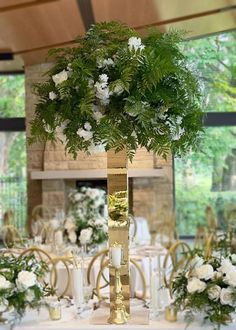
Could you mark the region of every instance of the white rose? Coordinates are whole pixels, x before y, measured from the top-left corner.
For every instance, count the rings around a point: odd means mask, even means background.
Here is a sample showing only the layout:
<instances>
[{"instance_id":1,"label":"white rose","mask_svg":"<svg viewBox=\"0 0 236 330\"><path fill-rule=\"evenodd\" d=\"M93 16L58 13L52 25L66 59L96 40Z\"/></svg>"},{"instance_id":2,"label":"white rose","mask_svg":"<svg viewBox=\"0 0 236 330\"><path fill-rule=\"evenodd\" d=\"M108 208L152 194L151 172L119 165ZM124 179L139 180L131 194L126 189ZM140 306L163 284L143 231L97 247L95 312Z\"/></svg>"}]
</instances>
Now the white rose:
<instances>
[{"instance_id":1,"label":"white rose","mask_svg":"<svg viewBox=\"0 0 236 330\"><path fill-rule=\"evenodd\" d=\"M227 284L229 284L231 286L236 287L236 267L233 268L227 272L225 276L223 281Z\"/></svg>"},{"instance_id":2,"label":"white rose","mask_svg":"<svg viewBox=\"0 0 236 330\"><path fill-rule=\"evenodd\" d=\"M35 296L34 291L29 289L26 293L26 294L25 298L27 302L31 303L35 298Z\"/></svg>"},{"instance_id":3,"label":"white rose","mask_svg":"<svg viewBox=\"0 0 236 330\"><path fill-rule=\"evenodd\" d=\"M190 267L192 268L194 267L198 267L202 266L204 262L203 258L202 258L197 255L190 261Z\"/></svg>"},{"instance_id":4,"label":"white rose","mask_svg":"<svg viewBox=\"0 0 236 330\"><path fill-rule=\"evenodd\" d=\"M9 304L8 300L7 300L4 298L0 300L0 313L1 313L5 312Z\"/></svg>"},{"instance_id":5,"label":"white rose","mask_svg":"<svg viewBox=\"0 0 236 330\"><path fill-rule=\"evenodd\" d=\"M68 78L68 72L65 70L64 70L59 73L52 76L52 80L53 80L56 86L59 84L63 83L62 82L67 80Z\"/></svg>"},{"instance_id":6,"label":"white rose","mask_svg":"<svg viewBox=\"0 0 236 330\"><path fill-rule=\"evenodd\" d=\"M221 291L220 297L220 301L222 305L228 305L233 306L232 294L233 292L232 288L222 288Z\"/></svg>"},{"instance_id":7,"label":"white rose","mask_svg":"<svg viewBox=\"0 0 236 330\"><path fill-rule=\"evenodd\" d=\"M20 271L16 280L16 283L17 287L20 291L24 291L33 286L37 283L37 279L35 274L31 272L23 270L21 272Z\"/></svg>"},{"instance_id":8,"label":"white rose","mask_svg":"<svg viewBox=\"0 0 236 330\"><path fill-rule=\"evenodd\" d=\"M221 262L221 266L217 269L218 271L223 273L224 274L225 274L232 270L233 266L229 259L225 259Z\"/></svg>"},{"instance_id":9,"label":"white rose","mask_svg":"<svg viewBox=\"0 0 236 330\"><path fill-rule=\"evenodd\" d=\"M214 270L212 266L207 264L205 265L203 265L195 269L196 274L199 279L209 280L209 279L213 278L214 274Z\"/></svg>"},{"instance_id":10,"label":"white rose","mask_svg":"<svg viewBox=\"0 0 236 330\"><path fill-rule=\"evenodd\" d=\"M208 294L209 299L216 301L220 298L221 291L221 287L217 285L213 285L215 286L211 286L208 290L207 292Z\"/></svg>"},{"instance_id":11,"label":"white rose","mask_svg":"<svg viewBox=\"0 0 236 330\"><path fill-rule=\"evenodd\" d=\"M75 231L74 230L70 230L68 234L68 237L71 243L74 243L72 244L76 243L77 240L77 236Z\"/></svg>"},{"instance_id":12,"label":"white rose","mask_svg":"<svg viewBox=\"0 0 236 330\"><path fill-rule=\"evenodd\" d=\"M79 238L81 245L85 245L86 244L90 241L92 234L93 231L92 228L86 228L88 229L83 229L81 230Z\"/></svg>"},{"instance_id":13,"label":"white rose","mask_svg":"<svg viewBox=\"0 0 236 330\"><path fill-rule=\"evenodd\" d=\"M205 283L197 278L191 278L188 282L187 287L187 291L190 293L199 292L199 293L205 290L206 286L206 283Z\"/></svg>"},{"instance_id":14,"label":"white rose","mask_svg":"<svg viewBox=\"0 0 236 330\"><path fill-rule=\"evenodd\" d=\"M0 290L4 289L8 289L11 288L11 282L7 280L6 279L3 275L0 275Z\"/></svg>"},{"instance_id":15,"label":"white rose","mask_svg":"<svg viewBox=\"0 0 236 330\"><path fill-rule=\"evenodd\" d=\"M49 99L52 100L56 99L57 97L56 93L52 91L50 92L49 93Z\"/></svg>"},{"instance_id":16,"label":"white rose","mask_svg":"<svg viewBox=\"0 0 236 330\"><path fill-rule=\"evenodd\" d=\"M86 141L87 141L93 138L93 132L84 130L85 129L78 129L77 132L78 135Z\"/></svg>"}]
</instances>

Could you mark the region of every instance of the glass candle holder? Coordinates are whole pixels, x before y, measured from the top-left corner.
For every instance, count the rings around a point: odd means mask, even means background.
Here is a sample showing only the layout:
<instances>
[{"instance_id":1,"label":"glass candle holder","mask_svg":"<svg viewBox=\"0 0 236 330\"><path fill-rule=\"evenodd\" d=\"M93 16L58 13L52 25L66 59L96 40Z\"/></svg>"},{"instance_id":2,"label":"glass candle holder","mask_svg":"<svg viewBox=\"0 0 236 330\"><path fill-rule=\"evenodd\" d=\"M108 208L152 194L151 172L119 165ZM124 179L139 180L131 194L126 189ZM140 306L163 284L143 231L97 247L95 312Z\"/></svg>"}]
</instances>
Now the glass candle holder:
<instances>
[{"instance_id":1,"label":"glass candle holder","mask_svg":"<svg viewBox=\"0 0 236 330\"><path fill-rule=\"evenodd\" d=\"M169 306L165 308L165 319L170 322L176 322L177 320L177 311L175 307L173 306Z\"/></svg>"},{"instance_id":2,"label":"glass candle holder","mask_svg":"<svg viewBox=\"0 0 236 330\"><path fill-rule=\"evenodd\" d=\"M54 302L50 302L48 306L49 310L50 319L53 320L60 320L61 318L61 306L60 302L56 301Z\"/></svg>"}]
</instances>

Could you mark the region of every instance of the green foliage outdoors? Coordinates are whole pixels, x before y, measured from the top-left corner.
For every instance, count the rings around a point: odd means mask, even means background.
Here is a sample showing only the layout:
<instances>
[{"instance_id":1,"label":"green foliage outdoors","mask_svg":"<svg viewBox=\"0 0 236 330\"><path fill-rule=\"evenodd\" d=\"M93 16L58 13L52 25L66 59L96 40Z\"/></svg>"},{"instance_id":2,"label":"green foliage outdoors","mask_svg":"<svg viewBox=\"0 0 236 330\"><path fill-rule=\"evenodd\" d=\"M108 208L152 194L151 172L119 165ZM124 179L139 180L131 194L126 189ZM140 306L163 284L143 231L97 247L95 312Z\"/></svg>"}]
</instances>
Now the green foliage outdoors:
<instances>
[{"instance_id":1,"label":"green foliage outdoors","mask_svg":"<svg viewBox=\"0 0 236 330\"><path fill-rule=\"evenodd\" d=\"M13 209L15 213L15 224L19 227L24 227L26 218L26 139L25 132L0 132L0 144L1 148L0 153L0 222L4 211L5 212L7 208ZM0 77L0 118L25 117L25 79L24 75L5 75Z\"/></svg>"},{"instance_id":2,"label":"green foliage outdoors","mask_svg":"<svg viewBox=\"0 0 236 330\"><path fill-rule=\"evenodd\" d=\"M236 186L234 182L236 155L236 140L235 142L236 131L236 127L216 127L214 128L206 128L204 137L200 145L200 150L197 152L193 152L183 159L176 159L175 164L176 186L176 197L177 219L179 233L184 235L195 234L197 225L207 224L204 211L207 205L212 206L218 218L219 228L224 229L225 225L225 212L230 204L236 204L236 197L235 192ZM202 90L205 97L204 112L234 112L236 109L236 32L230 32L214 36L185 42L183 45L184 51L190 61L192 67L194 67L202 84Z\"/></svg>"},{"instance_id":3,"label":"green foliage outdoors","mask_svg":"<svg viewBox=\"0 0 236 330\"><path fill-rule=\"evenodd\" d=\"M117 152L125 148L130 159L134 156L136 149L140 146L144 147L166 157L170 150L177 154L183 154L191 147L195 147L201 130L201 122L202 114L200 100L201 100L198 82L188 66L188 61L179 48L183 36L178 32L171 32L163 34L154 30L141 40L136 31L123 24L115 22L93 24L84 37L77 39L78 46L73 48L55 49L49 52L55 57L55 64L49 72L49 79L44 83L35 85L35 92L39 97L39 101L36 107L36 116L32 123L31 137L30 142L50 140L54 142L58 128L65 135L66 149L76 157L78 151L83 150L89 152L93 146L103 145L107 151L113 147ZM140 41L140 47L129 46L132 37L136 42ZM54 79L64 74L64 79L58 83ZM100 120L95 119L95 115L100 115ZM80 135L86 133L86 138ZM107 61L112 64L103 64Z\"/></svg>"}]
</instances>

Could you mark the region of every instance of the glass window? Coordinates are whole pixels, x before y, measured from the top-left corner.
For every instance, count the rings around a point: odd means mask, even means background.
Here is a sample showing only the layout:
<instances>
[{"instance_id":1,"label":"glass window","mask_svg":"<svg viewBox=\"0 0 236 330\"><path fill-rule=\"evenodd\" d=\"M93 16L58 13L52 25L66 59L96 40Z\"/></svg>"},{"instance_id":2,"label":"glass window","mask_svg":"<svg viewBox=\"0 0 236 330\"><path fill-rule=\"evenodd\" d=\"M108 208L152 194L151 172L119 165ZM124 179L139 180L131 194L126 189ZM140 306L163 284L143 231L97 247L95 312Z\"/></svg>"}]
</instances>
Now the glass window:
<instances>
[{"instance_id":1,"label":"glass window","mask_svg":"<svg viewBox=\"0 0 236 330\"><path fill-rule=\"evenodd\" d=\"M207 221L205 211L208 205L211 207L217 219L219 229L224 230L226 223L227 211L235 205L236 209L236 127L212 127L206 129L206 133L204 138L204 142L200 151L189 154L186 158L180 159L175 159L175 185L177 220L177 227L180 235L194 235L198 226L202 225L206 226Z\"/></svg>"},{"instance_id":2,"label":"glass window","mask_svg":"<svg viewBox=\"0 0 236 330\"><path fill-rule=\"evenodd\" d=\"M0 77L0 118L21 117L25 117L25 92L24 79L25 81L24 75L4 75Z\"/></svg>"},{"instance_id":3,"label":"glass window","mask_svg":"<svg viewBox=\"0 0 236 330\"><path fill-rule=\"evenodd\" d=\"M24 76L22 75L11 75L7 76L0 76L0 118L12 118L7 124L10 126L2 128L6 131L0 131L0 221L3 225L3 216L7 209L11 209L14 214L13 224L18 228L24 228L26 220L26 200L27 202L26 193L26 136L25 131L19 132L11 131L11 122L14 121L14 117L25 117Z\"/></svg>"}]
</instances>

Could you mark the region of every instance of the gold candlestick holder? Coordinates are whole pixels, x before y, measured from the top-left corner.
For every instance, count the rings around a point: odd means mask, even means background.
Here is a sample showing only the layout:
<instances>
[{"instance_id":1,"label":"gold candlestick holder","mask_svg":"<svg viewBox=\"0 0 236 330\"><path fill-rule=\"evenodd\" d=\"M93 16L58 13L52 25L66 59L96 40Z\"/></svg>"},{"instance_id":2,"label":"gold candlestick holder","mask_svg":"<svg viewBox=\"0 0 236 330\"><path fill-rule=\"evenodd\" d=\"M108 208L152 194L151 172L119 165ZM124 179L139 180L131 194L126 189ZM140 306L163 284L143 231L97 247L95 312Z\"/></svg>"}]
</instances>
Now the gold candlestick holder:
<instances>
[{"instance_id":1,"label":"gold candlestick holder","mask_svg":"<svg viewBox=\"0 0 236 330\"><path fill-rule=\"evenodd\" d=\"M112 267L115 269L115 273L114 296L114 300L113 307L111 311L110 316L107 321L111 324L115 324L119 325L127 323L128 319L129 319L129 315L126 311L126 308L124 303L124 299L122 291L122 286L121 281L120 272L119 268L116 268Z\"/></svg>"},{"instance_id":2,"label":"gold candlestick holder","mask_svg":"<svg viewBox=\"0 0 236 330\"><path fill-rule=\"evenodd\" d=\"M165 309L165 319L170 322L176 322L177 320L177 312L176 308L172 305L168 306Z\"/></svg>"}]
</instances>

